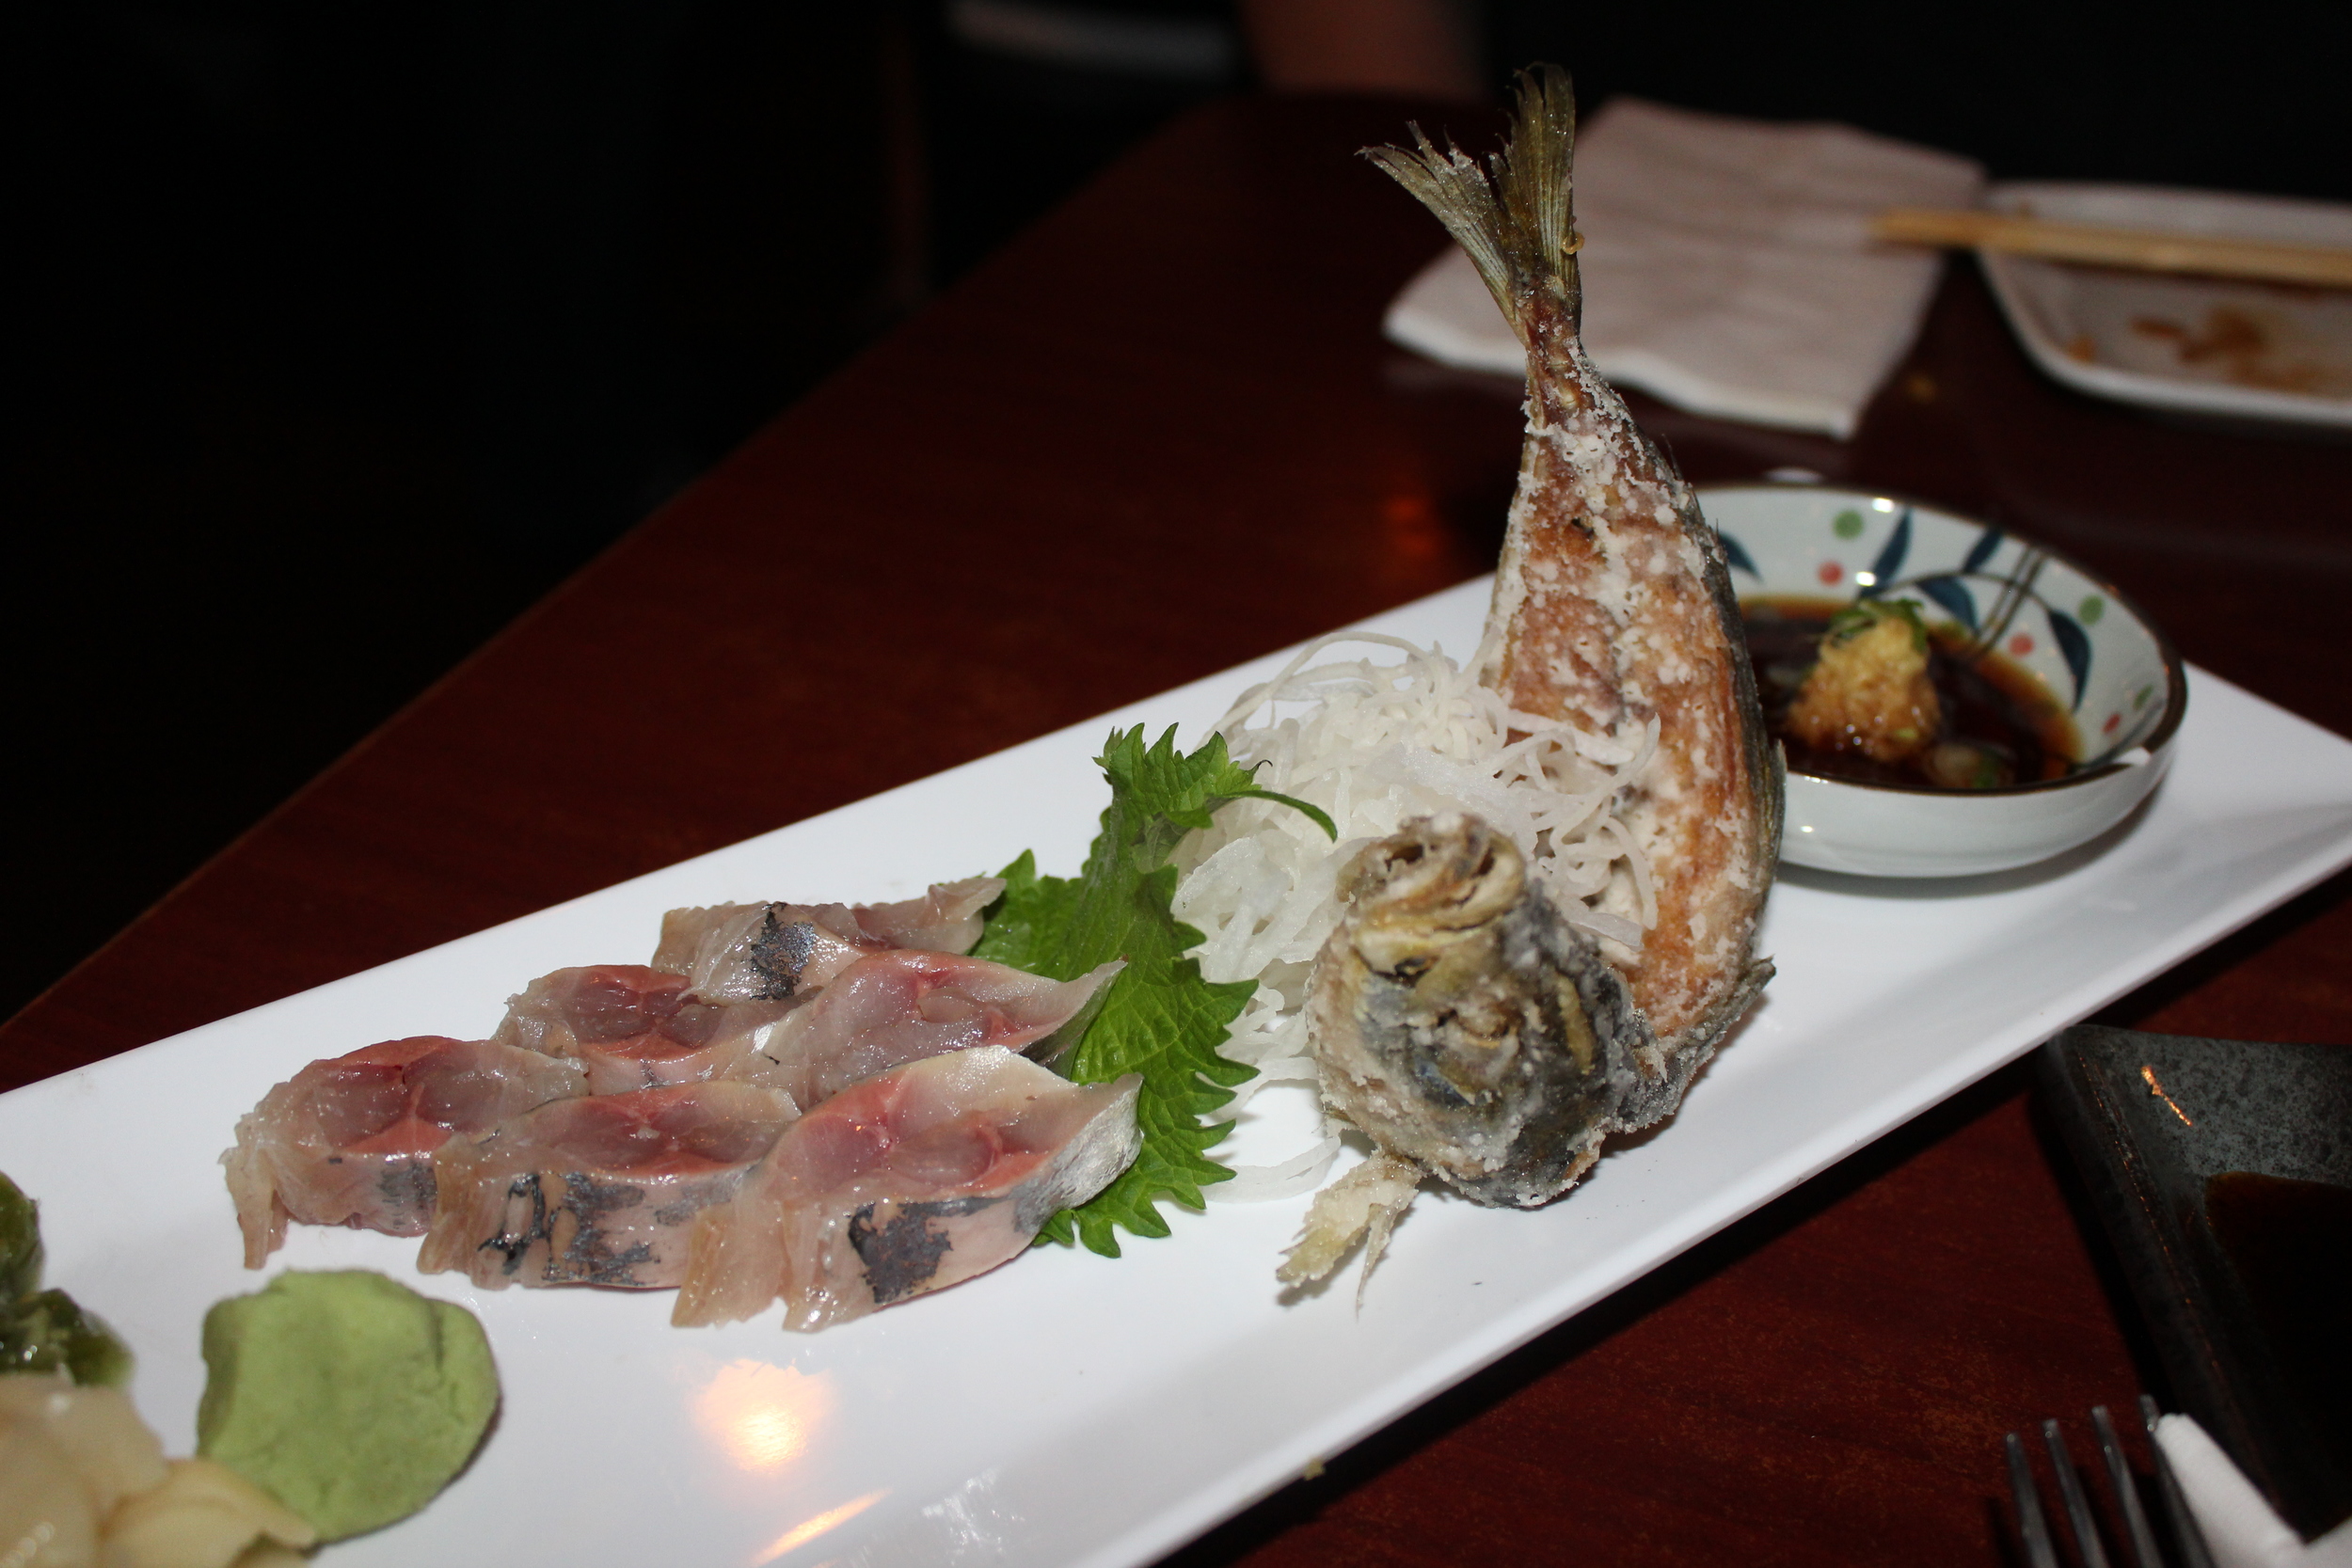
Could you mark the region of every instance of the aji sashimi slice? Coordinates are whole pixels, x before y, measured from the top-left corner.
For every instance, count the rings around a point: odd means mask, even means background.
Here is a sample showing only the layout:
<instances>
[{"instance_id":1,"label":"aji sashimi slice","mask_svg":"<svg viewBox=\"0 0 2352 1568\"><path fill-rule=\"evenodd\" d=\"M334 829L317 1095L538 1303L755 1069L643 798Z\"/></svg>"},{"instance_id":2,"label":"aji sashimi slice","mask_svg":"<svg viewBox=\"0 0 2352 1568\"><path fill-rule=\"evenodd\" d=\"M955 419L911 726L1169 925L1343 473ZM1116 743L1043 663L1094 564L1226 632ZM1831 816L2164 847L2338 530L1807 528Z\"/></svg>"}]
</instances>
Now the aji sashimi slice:
<instances>
[{"instance_id":1,"label":"aji sashimi slice","mask_svg":"<svg viewBox=\"0 0 2352 1568\"><path fill-rule=\"evenodd\" d=\"M702 1034L686 982L678 976L644 966L613 964L565 968L535 979L522 991L509 998L508 1010L491 1037L496 1041L562 1057L576 1057L581 1045L618 1042L669 1026L691 1038Z\"/></svg>"},{"instance_id":2,"label":"aji sashimi slice","mask_svg":"<svg viewBox=\"0 0 2352 1568\"><path fill-rule=\"evenodd\" d=\"M665 914L653 968L684 977L692 995L707 1003L806 998L863 956L897 947L962 955L982 934L983 912L1004 889L1002 879L984 877L933 885L921 897L882 905L736 904L672 910Z\"/></svg>"},{"instance_id":3,"label":"aji sashimi slice","mask_svg":"<svg viewBox=\"0 0 2352 1568\"><path fill-rule=\"evenodd\" d=\"M784 1088L806 1109L855 1084L914 1060L984 1046L1003 1047L1048 1060L1082 1034L1123 962L1116 959L1071 981L1059 982L991 961L933 952L896 950L867 956L841 973L808 1005L787 1014L765 1035L758 1055L734 1073Z\"/></svg>"},{"instance_id":4,"label":"aji sashimi slice","mask_svg":"<svg viewBox=\"0 0 2352 1568\"><path fill-rule=\"evenodd\" d=\"M453 1143L441 1153L437 1207L417 1263L422 1272L461 1272L483 1287L590 1285L642 1289L674 1287L685 1272L688 1230L701 1211L732 1197L746 1171L770 1149L795 1114L789 1099L750 1084L718 1081L570 1100L518 1117L482 1135Z\"/></svg>"},{"instance_id":5,"label":"aji sashimi slice","mask_svg":"<svg viewBox=\"0 0 2352 1568\"><path fill-rule=\"evenodd\" d=\"M771 903L678 909L665 913L652 968L676 975L682 988L715 1000L803 1000L815 992L841 970L869 953L886 950L891 944L867 935L846 906L803 906Z\"/></svg>"},{"instance_id":6,"label":"aji sashimi slice","mask_svg":"<svg viewBox=\"0 0 2352 1568\"><path fill-rule=\"evenodd\" d=\"M578 1061L586 1069L588 1093L610 1094L729 1076L755 1052L757 1032L784 1016L794 1004L776 1000L713 1005L695 999L685 977L644 965L597 965L558 971L540 978L513 998L493 1040Z\"/></svg>"},{"instance_id":7,"label":"aji sashimi slice","mask_svg":"<svg viewBox=\"0 0 2352 1568\"><path fill-rule=\"evenodd\" d=\"M258 1269L282 1243L287 1222L348 1226L407 1236L424 1233L434 1208L437 1155L453 1136L482 1131L545 1102L583 1093L585 1077L580 1066L504 1044L420 1036L373 1045L311 1065L275 1087L237 1124L235 1145L221 1157L244 1237L246 1267Z\"/></svg>"},{"instance_id":8,"label":"aji sashimi slice","mask_svg":"<svg viewBox=\"0 0 2352 1568\"><path fill-rule=\"evenodd\" d=\"M982 934L985 910L1003 893L1006 883L1002 878L987 876L932 884L921 897L888 904L851 907L861 929L898 947L957 954L968 953Z\"/></svg>"},{"instance_id":9,"label":"aji sashimi slice","mask_svg":"<svg viewBox=\"0 0 2352 1568\"><path fill-rule=\"evenodd\" d=\"M1141 1076L1132 1073L1105 1085L1077 1085L1004 1048L983 1046L913 1062L843 1091L792 1124L727 1204L706 1211L697 1221L673 1323L695 1326L749 1318L782 1296L787 1328L810 1332L986 1272L1020 1254L1052 1214L1090 1198L1132 1163L1141 1144L1135 1109Z\"/></svg>"}]
</instances>

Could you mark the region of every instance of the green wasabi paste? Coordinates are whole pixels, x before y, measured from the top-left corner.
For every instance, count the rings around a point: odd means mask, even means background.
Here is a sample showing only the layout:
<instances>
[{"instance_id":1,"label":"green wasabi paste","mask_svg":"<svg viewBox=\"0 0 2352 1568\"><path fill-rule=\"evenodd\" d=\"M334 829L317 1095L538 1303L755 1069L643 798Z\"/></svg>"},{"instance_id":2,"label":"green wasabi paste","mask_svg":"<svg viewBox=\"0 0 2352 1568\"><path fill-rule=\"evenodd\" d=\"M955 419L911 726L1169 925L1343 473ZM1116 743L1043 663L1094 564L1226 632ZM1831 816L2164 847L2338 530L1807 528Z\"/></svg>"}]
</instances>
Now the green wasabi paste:
<instances>
[{"instance_id":1,"label":"green wasabi paste","mask_svg":"<svg viewBox=\"0 0 2352 1568\"><path fill-rule=\"evenodd\" d=\"M462 1307L428 1299L376 1273L283 1273L258 1293L222 1300L204 1318L202 1350L209 1376L198 1415L199 1453L240 1472L332 1540L380 1528L421 1509L462 1469L479 1445L499 1402L499 1382L480 1322Z\"/></svg>"}]
</instances>

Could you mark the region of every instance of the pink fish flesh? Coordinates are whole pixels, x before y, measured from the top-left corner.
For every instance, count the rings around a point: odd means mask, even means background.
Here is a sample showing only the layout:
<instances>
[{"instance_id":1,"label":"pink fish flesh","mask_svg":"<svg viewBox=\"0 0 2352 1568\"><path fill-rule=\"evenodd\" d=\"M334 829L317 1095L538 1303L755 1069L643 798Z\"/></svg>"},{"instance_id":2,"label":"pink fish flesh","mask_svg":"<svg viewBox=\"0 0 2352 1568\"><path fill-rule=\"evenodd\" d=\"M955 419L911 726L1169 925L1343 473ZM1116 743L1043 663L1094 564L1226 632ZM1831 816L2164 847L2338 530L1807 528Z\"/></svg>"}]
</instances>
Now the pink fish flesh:
<instances>
[{"instance_id":1,"label":"pink fish flesh","mask_svg":"<svg viewBox=\"0 0 2352 1568\"><path fill-rule=\"evenodd\" d=\"M642 1289L674 1287L685 1273L688 1233L698 1212L732 1197L747 1170L771 1148L794 1114L789 1101L752 1084L713 1082L576 1099L541 1107L478 1137L453 1143L440 1156L437 1202L417 1265L423 1272L462 1272L481 1287L592 1285Z\"/></svg>"},{"instance_id":2,"label":"pink fish flesh","mask_svg":"<svg viewBox=\"0 0 2352 1568\"><path fill-rule=\"evenodd\" d=\"M609 1094L734 1075L757 1050L756 1033L790 1010L790 1002L759 1001L716 1006L694 999L684 977L643 965L601 965L558 971L541 978L513 998L493 1040L579 1061L586 1071L589 1093Z\"/></svg>"},{"instance_id":3,"label":"pink fish flesh","mask_svg":"<svg viewBox=\"0 0 2352 1568\"><path fill-rule=\"evenodd\" d=\"M1141 1143L1135 1114L1139 1074L1095 1085L1074 1085L1007 1049L980 1047L912 1063L847 1089L793 1123L728 1204L705 1211L696 1225L673 1323L696 1326L752 1317L781 1296L787 1328L809 1332L977 1275L1019 1255L1051 1214L1093 1196L1134 1160Z\"/></svg>"},{"instance_id":4,"label":"pink fish flesh","mask_svg":"<svg viewBox=\"0 0 2352 1568\"><path fill-rule=\"evenodd\" d=\"M408 1237L424 1233L436 1202L436 1158L453 1136L483 1131L548 1101L580 1095L585 1087L580 1066L502 1044L419 1037L372 1045L333 1059L314 1062L274 1088L237 1123L235 1146L221 1155L244 1239L246 1267L259 1269L282 1243L288 1220L373 1229Z\"/></svg>"},{"instance_id":5,"label":"pink fish flesh","mask_svg":"<svg viewBox=\"0 0 2352 1568\"><path fill-rule=\"evenodd\" d=\"M966 954L982 935L984 911L1003 892L1006 884L1000 877L977 877L947 883L932 883L924 896L882 905L851 907L860 927L869 935L898 947L956 954Z\"/></svg>"},{"instance_id":6,"label":"pink fish flesh","mask_svg":"<svg viewBox=\"0 0 2352 1568\"><path fill-rule=\"evenodd\" d=\"M803 905L779 902L673 910L666 914L652 967L685 977L691 994L707 1003L803 998L866 955L897 947L963 954L980 938L985 909L1004 889L1001 878L976 878L932 886L923 897L876 906Z\"/></svg>"},{"instance_id":7,"label":"pink fish flesh","mask_svg":"<svg viewBox=\"0 0 2352 1568\"><path fill-rule=\"evenodd\" d=\"M813 1106L858 1082L914 1060L982 1046L1005 1047L1048 1059L1081 1034L1123 961L1109 962L1071 982L1059 982L982 959L931 952L893 950L868 956L841 973L814 1001L782 1018L761 1043L758 1081L784 1088L802 1107Z\"/></svg>"},{"instance_id":8,"label":"pink fish flesh","mask_svg":"<svg viewBox=\"0 0 2352 1568\"><path fill-rule=\"evenodd\" d=\"M558 1056L576 1056L582 1045L612 1044L658 1032L683 1042L699 1043L707 1038L717 1008L692 1002L686 981L675 974L639 965L597 965L560 970L540 978L509 1000L508 1012L492 1037L495 1041Z\"/></svg>"}]
</instances>

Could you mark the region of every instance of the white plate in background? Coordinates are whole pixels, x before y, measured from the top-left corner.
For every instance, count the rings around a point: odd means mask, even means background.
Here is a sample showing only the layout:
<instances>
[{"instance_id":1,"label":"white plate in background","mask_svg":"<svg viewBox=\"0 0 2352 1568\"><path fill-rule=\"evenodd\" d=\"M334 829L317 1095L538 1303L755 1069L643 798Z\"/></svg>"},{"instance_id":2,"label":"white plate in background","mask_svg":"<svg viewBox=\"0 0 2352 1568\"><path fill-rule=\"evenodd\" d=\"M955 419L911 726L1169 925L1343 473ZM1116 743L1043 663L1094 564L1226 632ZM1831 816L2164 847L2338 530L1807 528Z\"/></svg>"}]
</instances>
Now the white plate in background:
<instances>
[{"instance_id":1,"label":"white plate in background","mask_svg":"<svg viewBox=\"0 0 2352 1568\"><path fill-rule=\"evenodd\" d=\"M371 1267L480 1313L505 1382L502 1413L477 1462L421 1515L325 1552L321 1568L441 1562L529 1565L1132 1564L1145 1562L1776 1196L2352 859L2352 745L2196 671L2176 767L2147 808L2093 844L2030 870L1940 882L1784 878L1762 933L1781 970L1767 998L1659 1134L1613 1152L1565 1199L1537 1212L1494 1211L1427 1194L1402 1226L1359 1312L1352 1270L1320 1295L1285 1305L1272 1275L1307 1200L1175 1213L1172 1238L1127 1242L1123 1259L1044 1248L989 1276L810 1337L782 1333L775 1311L722 1329L672 1330L667 1293L472 1289L462 1276L415 1275L416 1242L300 1226L270 1267ZM486 1034L511 990L562 964L643 958L665 908L759 897L877 899L1002 864L1030 847L1047 872L1074 873L1106 797L1091 760L1112 724L1184 725L1187 744L1278 655L854 805L0 1098L0 1164L42 1203L50 1278L112 1322L140 1357L132 1393L174 1452L192 1446L200 1316L214 1300L254 1289L216 1162L239 1114L308 1060L404 1034ZM1483 579L1380 616L1370 626L1466 654L1475 646L1489 590ZM1254 1160L1309 1141L1312 1114L1302 1092L1278 1087L1256 1100L1239 1136Z\"/></svg>"},{"instance_id":2,"label":"white plate in background","mask_svg":"<svg viewBox=\"0 0 2352 1568\"><path fill-rule=\"evenodd\" d=\"M2053 377L2088 393L2158 408L2271 422L2352 427L2352 291L2096 267L1979 249L1979 257L2013 330L2036 362ZM2010 181L1989 187L1984 203L1994 210L2057 221L2352 248L2352 206L2308 200L2158 187Z\"/></svg>"}]
</instances>

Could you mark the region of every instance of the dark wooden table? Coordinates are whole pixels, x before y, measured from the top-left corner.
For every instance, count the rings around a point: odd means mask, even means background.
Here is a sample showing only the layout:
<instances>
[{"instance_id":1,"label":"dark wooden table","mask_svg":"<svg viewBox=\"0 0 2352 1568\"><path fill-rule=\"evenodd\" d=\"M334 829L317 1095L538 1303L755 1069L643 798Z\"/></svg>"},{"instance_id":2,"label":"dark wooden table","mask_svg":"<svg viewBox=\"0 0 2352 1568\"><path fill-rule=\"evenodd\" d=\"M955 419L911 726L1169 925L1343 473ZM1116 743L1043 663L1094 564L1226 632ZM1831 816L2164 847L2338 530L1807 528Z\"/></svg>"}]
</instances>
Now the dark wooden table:
<instances>
[{"instance_id":1,"label":"dark wooden table","mask_svg":"<svg viewBox=\"0 0 2352 1568\"><path fill-rule=\"evenodd\" d=\"M1517 390L1440 372L1382 344L1380 309L1442 238L1422 211L1350 152L1399 134L1409 104L1265 101L1225 103L1183 121L804 402L519 622L0 1030L0 1084L39 1079L925 775L1470 577L1490 566L1518 445ZM2015 1069L1995 1076L1480 1375L1178 1555L1184 1563L2001 1561L1999 1437L2037 1417L2126 1402L2157 1375ZM2352 733L2341 611L2352 581L2352 449L2171 426L2056 389L2021 358L1971 266L1948 275L1919 344L1849 444L1636 408L1702 483L1789 467L1998 515L2106 571L2171 631L2188 657L2339 733ZM2352 913L2341 878L2115 1006L2108 1022L2247 1037L2352 1041Z\"/></svg>"}]
</instances>

